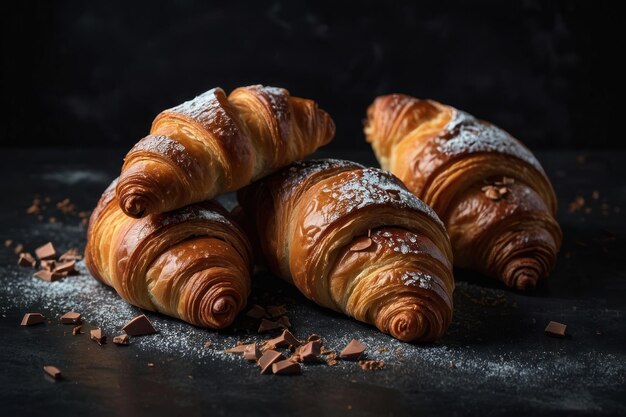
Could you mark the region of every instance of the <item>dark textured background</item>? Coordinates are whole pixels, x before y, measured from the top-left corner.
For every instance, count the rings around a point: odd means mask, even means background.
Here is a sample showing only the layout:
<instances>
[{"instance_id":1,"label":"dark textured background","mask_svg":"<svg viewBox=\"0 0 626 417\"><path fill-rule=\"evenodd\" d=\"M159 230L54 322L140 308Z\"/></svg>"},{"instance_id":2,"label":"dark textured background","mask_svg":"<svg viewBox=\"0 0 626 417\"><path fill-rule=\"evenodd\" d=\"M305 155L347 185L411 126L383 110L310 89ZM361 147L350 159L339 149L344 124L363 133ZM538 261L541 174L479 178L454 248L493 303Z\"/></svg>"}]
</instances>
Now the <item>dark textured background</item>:
<instances>
[{"instance_id":1,"label":"dark textured background","mask_svg":"<svg viewBox=\"0 0 626 417\"><path fill-rule=\"evenodd\" d=\"M187 0L174 2L9 2L2 7L2 98L6 109L0 114L3 130L0 139L3 146L130 146L146 133L155 114L217 85L229 90L237 86L255 83L284 86L295 95L316 99L337 120L338 134L331 148L363 146L361 123L366 107L377 94L400 92L441 100L499 124L534 148L626 148L619 138L616 109L618 74L624 71L614 62L616 54L625 51L619 14L606 2L474 1L461 4L456 2L366 1L346 3L337 1L205 2Z\"/></svg>"}]
</instances>

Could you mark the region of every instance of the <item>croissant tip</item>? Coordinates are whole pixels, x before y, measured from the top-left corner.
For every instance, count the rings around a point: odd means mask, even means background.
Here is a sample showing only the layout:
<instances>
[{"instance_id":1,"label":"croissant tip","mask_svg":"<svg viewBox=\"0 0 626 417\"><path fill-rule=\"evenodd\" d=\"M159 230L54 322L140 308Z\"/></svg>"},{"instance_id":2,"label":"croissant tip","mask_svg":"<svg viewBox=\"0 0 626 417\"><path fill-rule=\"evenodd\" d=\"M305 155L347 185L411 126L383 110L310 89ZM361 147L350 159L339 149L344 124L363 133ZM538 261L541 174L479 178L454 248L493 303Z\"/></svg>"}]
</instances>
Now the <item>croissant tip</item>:
<instances>
[{"instance_id":1,"label":"croissant tip","mask_svg":"<svg viewBox=\"0 0 626 417\"><path fill-rule=\"evenodd\" d=\"M405 342L410 342L416 340L423 331L423 324L420 316L416 311L410 310L412 311L401 311L395 314L390 323L389 333L395 338Z\"/></svg>"},{"instance_id":2,"label":"croissant tip","mask_svg":"<svg viewBox=\"0 0 626 417\"><path fill-rule=\"evenodd\" d=\"M514 276L514 284L515 288L519 290L526 291L533 290L536 286L538 278L536 272L522 271Z\"/></svg>"},{"instance_id":3,"label":"croissant tip","mask_svg":"<svg viewBox=\"0 0 626 417\"><path fill-rule=\"evenodd\" d=\"M146 212L146 202L144 198L140 196L131 196L126 198L122 198L122 206L123 210L128 216L136 218L140 218L144 216Z\"/></svg>"},{"instance_id":4,"label":"croissant tip","mask_svg":"<svg viewBox=\"0 0 626 417\"><path fill-rule=\"evenodd\" d=\"M220 297L213 303L212 308L212 313L221 315L226 314L232 311L235 307L236 303L232 297L228 296L223 296L225 297Z\"/></svg>"}]
</instances>

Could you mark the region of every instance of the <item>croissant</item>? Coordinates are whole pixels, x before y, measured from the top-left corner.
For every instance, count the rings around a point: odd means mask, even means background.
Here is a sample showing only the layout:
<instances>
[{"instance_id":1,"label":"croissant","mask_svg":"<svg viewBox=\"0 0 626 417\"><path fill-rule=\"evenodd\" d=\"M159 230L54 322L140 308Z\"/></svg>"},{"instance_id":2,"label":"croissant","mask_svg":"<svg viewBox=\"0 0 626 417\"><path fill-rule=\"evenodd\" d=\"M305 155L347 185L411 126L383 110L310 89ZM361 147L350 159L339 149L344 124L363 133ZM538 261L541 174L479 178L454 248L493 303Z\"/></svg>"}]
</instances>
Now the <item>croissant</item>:
<instances>
[{"instance_id":1,"label":"croissant","mask_svg":"<svg viewBox=\"0 0 626 417\"><path fill-rule=\"evenodd\" d=\"M252 227L253 240L257 239L267 266L274 274L295 285L308 298L320 305L349 315L403 341L432 341L441 337L449 326L452 316L452 295L454 287L451 258L451 246L444 226L433 211L408 191L396 177L381 170L346 161L328 159L295 163L238 191L238 200Z\"/></svg>"},{"instance_id":2,"label":"croissant","mask_svg":"<svg viewBox=\"0 0 626 417\"><path fill-rule=\"evenodd\" d=\"M538 280L546 278L553 267L563 237L555 218L557 203L552 186L539 162L525 146L502 129L449 106L404 95L396 94L378 97L368 109L365 133L382 167L398 176L413 193L434 209L446 225L450 236L456 266L473 269L500 280L510 287L521 289L535 288Z\"/></svg>"},{"instance_id":3,"label":"croissant","mask_svg":"<svg viewBox=\"0 0 626 417\"><path fill-rule=\"evenodd\" d=\"M296 160L302 159L330 141L335 134L335 125L329 115L318 107L314 101L290 96L286 89L256 85L236 89L227 97L222 89L216 88L178 106L160 113L153 122L150 134L138 142L126 155L116 192L122 209L129 216L138 218L153 213L160 213L212 198L220 194L236 190L256 179Z\"/></svg>"},{"instance_id":4,"label":"croissant","mask_svg":"<svg viewBox=\"0 0 626 417\"><path fill-rule=\"evenodd\" d=\"M227 217L227 212L215 202L204 202L192 205L167 213L151 215L137 220L122 213L115 195L116 180L105 191L90 218L85 259L87 267L96 279L114 288L123 299L136 306L178 318L197 326L220 329L230 325L238 313L245 307L251 288L250 278L252 258L251 247L242 230Z\"/></svg>"}]
</instances>

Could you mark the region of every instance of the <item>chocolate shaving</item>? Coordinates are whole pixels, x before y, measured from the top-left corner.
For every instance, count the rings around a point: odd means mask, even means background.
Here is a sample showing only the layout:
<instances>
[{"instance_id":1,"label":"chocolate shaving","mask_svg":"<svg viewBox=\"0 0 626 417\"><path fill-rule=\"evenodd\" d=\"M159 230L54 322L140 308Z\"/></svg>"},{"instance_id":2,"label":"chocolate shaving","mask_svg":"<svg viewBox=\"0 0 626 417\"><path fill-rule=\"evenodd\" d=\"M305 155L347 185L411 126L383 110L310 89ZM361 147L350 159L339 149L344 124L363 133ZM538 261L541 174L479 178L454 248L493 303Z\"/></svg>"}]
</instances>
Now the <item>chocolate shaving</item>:
<instances>
[{"instance_id":1,"label":"chocolate shaving","mask_svg":"<svg viewBox=\"0 0 626 417\"><path fill-rule=\"evenodd\" d=\"M36 260L34 258L31 254L26 252L23 252L19 254L18 265L24 267L28 267L35 268L36 264Z\"/></svg>"},{"instance_id":2,"label":"chocolate shaving","mask_svg":"<svg viewBox=\"0 0 626 417\"><path fill-rule=\"evenodd\" d=\"M51 365L47 365L43 367L43 370L47 375L56 380L61 379L62 375L60 369L54 366Z\"/></svg>"},{"instance_id":3,"label":"chocolate shaving","mask_svg":"<svg viewBox=\"0 0 626 417\"><path fill-rule=\"evenodd\" d=\"M45 321L45 317L40 313L26 313L23 317L22 321L21 322L21 326L29 326L39 324L44 322Z\"/></svg>"},{"instance_id":4,"label":"chocolate shaving","mask_svg":"<svg viewBox=\"0 0 626 417\"><path fill-rule=\"evenodd\" d=\"M103 334L101 328L95 328L97 329L92 329L90 332L90 339L94 341L101 345L106 343L106 335Z\"/></svg>"},{"instance_id":5,"label":"chocolate shaving","mask_svg":"<svg viewBox=\"0 0 626 417\"><path fill-rule=\"evenodd\" d=\"M545 334L549 336L562 338L566 337L566 332L567 326L564 324L558 322L550 321L544 330Z\"/></svg>"},{"instance_id":6,"label":"chocolate shaving","mask_svg":"<svg viewBox=\"0 0 626 417\"><path fill-rule=\"evenodd\" d=\"M35 250L36 255L39 260L45 260L54 259L56 255L56 252L54 247L52 243L48 242Z\"/></svg>"},{"instance_id":7,"label":"chocolate shaving","mask_svg":"<svg viewBox=\"0 0 626 417\"><path fill-rule=\"evenodd\" d=\"M257 362L261 369L261 374L266 374L272 372L272 365L276 362L284 360L285 358L280 352L273 350L266 350Z\"/></svg>"},{"instance_id":8,"label":"chocolate shaving","mask_svg":"<svg viewBox=\"0 0 626 417\"><path fill-rule=\"evenodd\" d=\"M81 314L73 311L72 311L63 315L60 319L62 324L76 324L81 323Z\"/></svg>"},{"instance_id":9,"label":"chocolate shaving","mask_svg":"<svg viewBox=\"0 0 626 417\"><path fill-rule=\"evenodd\" d=\"M148 318L143 314L134 318L130 321L124 325L122 329L130 336L134 337L137 336L148 335L156 333L156 330Z\"/></svg>"},{"instance_id":10,"label":"chocolate shaving","mask_svg":"<svg viewBox=\"0 0 626 417\"><path fill-rule=\"evenodd\" d=\"M341 351L340 356L341 358L349 360L355 360L359 359L365 350L365 346L353 338L350 343Z\"/></svg>"},{"instance_id":11,"label":"chocolate shaving","mask_svg":"<svg viewBox=\"0 0 626 417\"><path fill-rule=\"evenodd\" d=\"M277 375L297 375L301 374L301 367L298 363L288 360L283 360L272 364L272 372Z\"/></svg>"},{"instance_id":12,"label":"chocolate shaving","mask_svg":"<svg viewBox=\"0 0 626 417\"><path fill-rule=\"evenodd\" d=\"M113 339L113 343L119 345L129 345L129 340L130 338L128 334L122 334L115 336Z\"/></svg>"}]
</instances>

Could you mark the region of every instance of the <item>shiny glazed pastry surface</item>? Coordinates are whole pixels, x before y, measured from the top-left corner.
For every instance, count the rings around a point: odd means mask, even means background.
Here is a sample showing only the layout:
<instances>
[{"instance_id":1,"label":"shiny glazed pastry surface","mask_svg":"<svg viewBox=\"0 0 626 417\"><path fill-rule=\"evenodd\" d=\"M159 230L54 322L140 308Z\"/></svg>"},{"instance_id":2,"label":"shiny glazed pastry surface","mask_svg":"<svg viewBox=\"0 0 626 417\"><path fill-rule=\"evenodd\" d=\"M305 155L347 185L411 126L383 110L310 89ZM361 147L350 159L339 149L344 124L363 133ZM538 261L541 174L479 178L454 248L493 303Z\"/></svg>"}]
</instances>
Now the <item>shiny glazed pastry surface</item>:
<instances>
[{"instance_id":1,"label":"shiny glazed pastry surface","mask_svg":"<svg viewBox=\"0 0 626 417\"><path fill-rule=\"evenodd\" d=\"M155 118L149 135L138 142L127 154L117 187L117 195L122 209L127 215L138 218L153 213L160 213L212 198L220 194L236 190L256 179L296 160L302 159L331 140L335 132L335 126L329 115L318 107L314 101L291 96L286 89L256 85L235 89L228 97L221 88L216 88L178 106L162 112Z\"/></svg>"},{"instance_id":2,"label":"shiny glazed pastry surface","mask_svg":"<svg viewBox=\"0 0 626 417\"><path fill-rule=\"evenodd\" d=\"M269 268L278 276L296 285L301 292L319 305L342 312L359 320L374 325L380 330L404 341L434 341L442 336L451 322L453 283L450 242L443 225L434 212L407 190L396 177L379 169L367 168L352 162L328 159L295 163L241 190L238 199L249 228Z\"/></svg>"},{"instance_id":3,"label":"shiny glazed pastry surface","mask_svg":"<svg viewBox=\"0 0 626 417\"><path fill-rule=\"evenodd\" d=\"M365 133L382 167L399 177L413 193L433 208L448 228L453 249L455 265L480 271L518 289L532 288L553 269L562 238L561 230L555 219L556 199L552 186L538 161L523 144L501 129L454 108L434 101L393 94L377 98L368 109Z\"/></svg>"},{"instance_id":4,"label":"shiny glazed pastry surface","mask_svg":"<svg viewBox=\"0 0 626 417\"><path fill-rule=\"evenodd\" d=\"M238 313L245 307L251 287L250 281L252 256L249 242L241 229L227 217L227 212L218 204L210 201L191 205L171 212L152 215L137 219L126 216L122 211L115 196L115 180L103 194L90 219L85 259L88 269L96 279L114 288L123 299L136 306L175 317L200 327L219 329L230 325Z\"/></svg>"}]
</instances>

